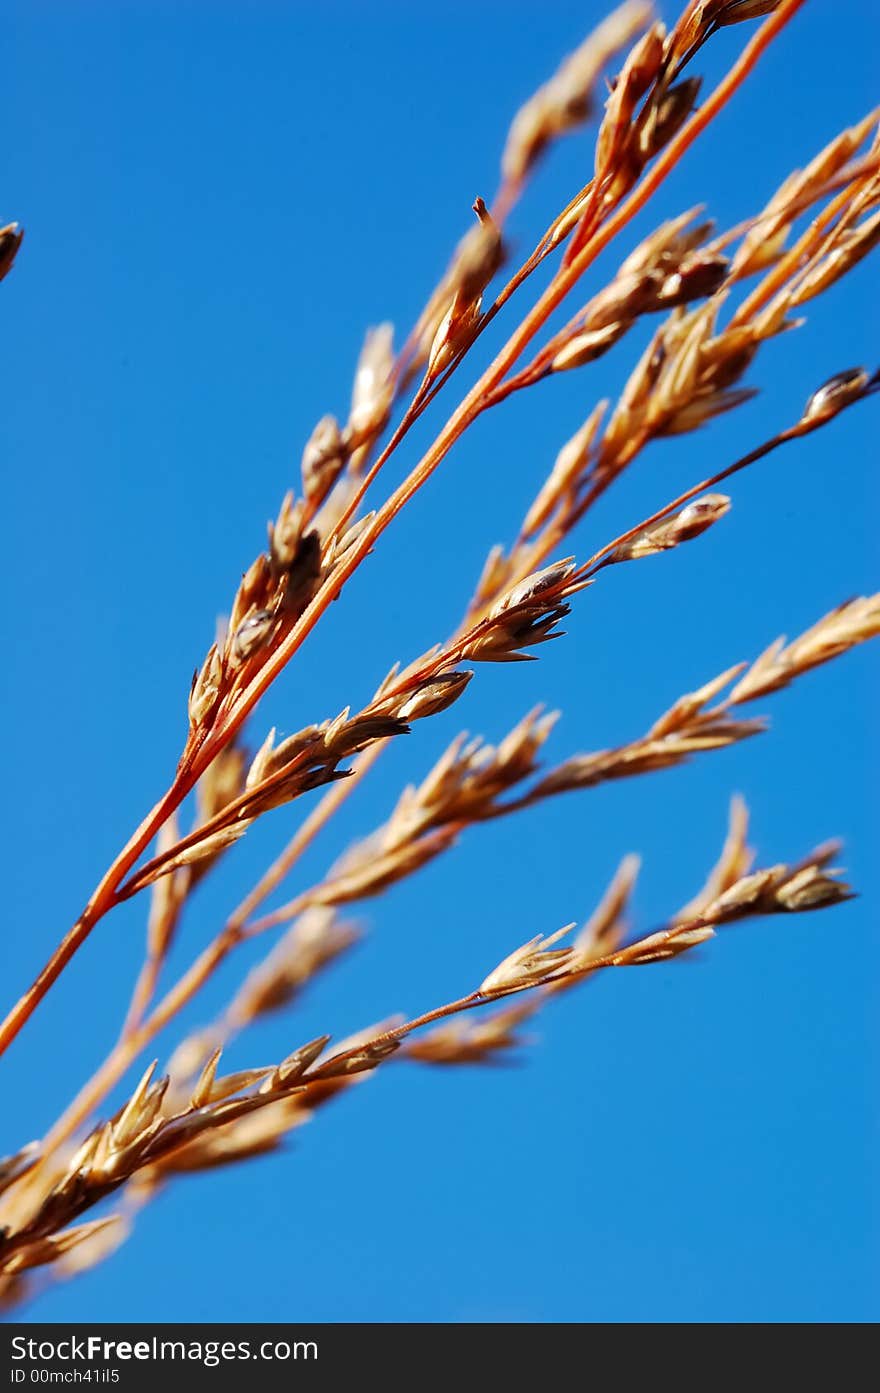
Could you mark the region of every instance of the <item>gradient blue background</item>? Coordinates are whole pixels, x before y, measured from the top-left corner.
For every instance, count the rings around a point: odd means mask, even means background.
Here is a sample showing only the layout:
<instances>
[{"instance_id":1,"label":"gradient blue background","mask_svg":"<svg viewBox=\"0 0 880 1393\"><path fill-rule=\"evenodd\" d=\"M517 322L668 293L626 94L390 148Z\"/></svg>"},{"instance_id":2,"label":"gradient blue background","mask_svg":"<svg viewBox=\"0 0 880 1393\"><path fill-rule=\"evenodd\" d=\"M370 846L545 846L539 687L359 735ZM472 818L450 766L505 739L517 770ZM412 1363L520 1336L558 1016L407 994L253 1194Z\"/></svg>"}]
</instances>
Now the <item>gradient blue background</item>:
<instances>
[{"instance_id":1,"label":"gradient blue background","mask_svg":"<svg viewBox=\"0 0 880 1393\"><path fill-rule=\"evenodd\" d=\"M3 292L4 1005L26 984L134 823L166 784L183 737L188 679L284 491L297 482L301 446L320 413L344 413L364 326L388 317L405 330L468 220L471 199L492 192L508 118L605 8L594 2L540 4L50 3L16 0L0 20L5 65L2 215L27 225L23 254ZM114 1260L31 1306L33 1319L258 1320L828 1320L877 1318L877 1074L876 651L861 650L768 703L772 733L681 770L600 789L475 833L444 859L365 910L369 939L295 1009L231 1050L232 1067L270 1061L324 1029L341 1035L397 1009L414 1013L472 986L515 943L589 912L623 851L644 853L637 922L648 928L694 893L721 844L731 791L747 795L762 861L793 858L838 832L861 899L837 911L734 930L692 962L606 977L548 1010L522 1067L472 1072L387 1068L298 1133L289 1152L167 1191ZM462 725L495 739L537 700L565 708L551 751L559 756L632 738L679 694L855 593L876 590L876 411L872 403L733 483L734 513L705 539L668 558L620 569L579 600L566 637L532 665L481 669L460 705L399 742L302 866L296 884L311 882L344 843L385 817L402 782L423 772ZM257 714L252 739L364 702L394 658L408 658L451 629L491 542L509 540L542 472L599 396L617 394L649 327L598 364L523 396L481 421L399 523ZM701 198L724 226L757 210L787 172L875 102L880 25L874 0L812 1L622 245ZM576 538L581 554L792 418L813 386L841 367L877 358L876 266L864 264L842 287L810 308L807 327L767 347L751 375L762 396L700 434L654 446ZM142 944L142 901L107 920L2 1067L2 1152L41 1132L109 1046ZM173 961L183 966L287 835L299 810L274 814L202 889ZM510 230L522 251L586 175L592 142L581 134L553 152ZM714 79L748 36L742 27L713 41L702 70ZM413 462L437 415L389 467L388 484ZM218 1007L235 982L224 973L208 1003Z\"/></svg>"}]
</instances>

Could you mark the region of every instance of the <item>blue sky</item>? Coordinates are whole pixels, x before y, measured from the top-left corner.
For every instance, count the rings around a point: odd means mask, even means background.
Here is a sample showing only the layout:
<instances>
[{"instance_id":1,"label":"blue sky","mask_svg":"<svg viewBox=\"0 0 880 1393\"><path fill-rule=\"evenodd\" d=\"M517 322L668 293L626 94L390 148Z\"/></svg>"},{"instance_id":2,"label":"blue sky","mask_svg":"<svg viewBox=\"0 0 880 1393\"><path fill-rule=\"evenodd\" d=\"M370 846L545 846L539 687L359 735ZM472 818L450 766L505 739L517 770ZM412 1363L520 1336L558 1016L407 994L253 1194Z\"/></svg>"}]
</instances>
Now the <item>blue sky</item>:
<instances>
[{"instance_id":1,"label":"blue sky","mask_svg":"<svg viewBox=\"0 0 880 1393\"><path fill-rule=\"evenodd\" d=\"M344 411L364 326L388 318L405 331L467 222L473 196L491 194L509 116L602 12L597 3L521 4L75 3L11 0L0 22L7 67L2 216L28 228L20 264L2 288L4 367L5 752L3 996L10 1000L32 975L130 829L167 783L183 737L188 679L283 493L297 481L300 449L319 414ZM769 701L770 734L680 770L608 787L478 831L446 858L365 909L366 942L295 1008L230 1051L232 1067L267 1062L321 1031L342 1035L398 1009L412 1014L470 987L517 942L588 913L625 850L643 853L636 922L649 928L693 894L721 845L730 793L746 795L762 862L797 858L832 833L846 838L846 864L863 897L837 911L735 929L692 961L605 977L548 1010L520 1067L456 1072L392 1066L323 1112L283 1154L169 1189L114 1260L33 1304L40 1320L868 1320L880 1315L877 1255L878 872L875 801L878 651L860 650ZM732 483L733 513L704 539L671 556L614 571L578 600L565 637L533 664L480 670L462 703L398 743L301 867L302 885L387 814L402 783L424 772L461 726L496 739L538 700L564 709L550 752L601 748L639 734L675 697L854 594L876 590L876 404L867 405ZM483 419L399 522L255 716L253 741L364 701L394 659L418 654L454 624L491 543L509 540L543 470L599 397L618 393L643 338L636 335L590 370L548 383ZM812 0L625 241L700 200L724 226L755 212L783 177L875 102L880 23L872 2ZM812 388L838 369L876 358L876 267L868 263L810 311L806 327L767 347L749 379L764 390L734 417L652 449L575 538L581 555L795 416ZM135 902L105 922L2 1068L2 1152L41 1132L107 1050L142 943L144 905ZM296 810L274 814L201 891L174 958L182 967L292 830ZM523 251L584 178L592 146L583 134L553 152L510 230ZM714 42L701 70L715 78L746 36L731 29ZM395 480L441 419L432 415L388 473ZM235 979L223 975L194 1025L224 1000Z\"/></svg>"}]
</instances>

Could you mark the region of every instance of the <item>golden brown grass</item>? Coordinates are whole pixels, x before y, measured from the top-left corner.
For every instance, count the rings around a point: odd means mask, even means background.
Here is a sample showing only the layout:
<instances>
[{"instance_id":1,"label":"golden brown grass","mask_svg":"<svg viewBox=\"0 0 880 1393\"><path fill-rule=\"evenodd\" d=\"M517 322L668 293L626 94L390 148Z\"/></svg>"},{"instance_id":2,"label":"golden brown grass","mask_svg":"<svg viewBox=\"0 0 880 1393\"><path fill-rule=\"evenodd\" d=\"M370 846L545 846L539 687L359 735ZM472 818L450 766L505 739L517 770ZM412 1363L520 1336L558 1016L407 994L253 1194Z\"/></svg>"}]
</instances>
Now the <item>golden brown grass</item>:
<instances>
[{"instance_id":1,"label":"golden brown grass","mask_svg":"<svg viewBox=\"0 0 880 1393\"><path fill-rule=\"evenodd\" d=\"M480 1063L521 1042L519 1028L549 999L607 968L648 965L687 953L735 919L829 908L851 894L830 865L837 848L821 847L797 864L753 870L743 806L735 802L727 842L701 893L653 932L628 937L626 910L638 863L629 856L585 927L535 936L453 1000L410 1020L380 1024L331 1047L327 1036L307 1043L271 1067L224 1075L219 1068L224 1044L268 1012L288 1009L299 991L351 946L356 934L337 911L402 881L486 821L529 811L558 795L669 767L762 733L764 719L741 710L880 632L880 597L848 601L792 642L780 641L679 699L623 746L542 762L555 717L529 712L497 746L459 737L419 783L404 790L387 821L277 909L262 908L390 742L460 700L483 663L521 661L554 637L577 594L600 582L595 602L612 602L610 569L688 544L722 521L731 504L717 486L776 449L824 427L879 385L866 370L849 369L812 391L798 420L632 526L581 563L558 555L583 515L654 440L699 428L752 395L744 380L768 340L797 326L796 311L826 292L880 241L880 147L874 114L837 137L746 223L720 234L693 209L657 228L540 348L530 346L603 249L620 234L744 82L803 0L692 0L668 32L644 4L629 0L527 101L511 125L495 199L475 202L476 221L398 352L388 325L369 333L358 365L348 420L320 419L304 450L300 496L289 492L231 602L228 621L195 674L188 700L189 731L173 783L109 866L80 917L0 1026L0 1053L11 1045L83 942L118 904L149 890L145 951L122 1031L102 1065L44 1137L0 1166L0 1280L8 1302L28 1295L34 1268L62 1278L104 1258L126 1235L132 1215L178 1173L247 1159L282 1144L288 1133L360 1076L402 1056L437 1067ZM465 613L446 642L391 670L365 708L319 720L280 742L270 730L254 754L242 744L243 723L396 517L480 415L558 372L583 371L648 315L658 324L616 404L598 403L540 482L513 546L491 550ZM168 956L195 887L266 813L323 786L324 791L292 838L176 981L164 983ZM599 114L593 177L550 222L534 251L498 291L488 292L507 258L505 226L546 147ZM501 309L548 258L556 258L553 276L400 485L372 508L384 465L448 384ZM242 982L213 1026L182 1041L161 1076L154 1061L114 1114L101 1117L110 1092L240 945L283 926L286 932ZM703 101L692 65L718 28L757 20L731 69ZM22 239L14 225L0 231L0 276L9 272ZM79 1223L102 1199L121 1194L118 1214ZM600 113L600 79L621 51L625 54ZM179 810L194 791L196 820L183 829Z\"/></svg>"}]
</instances>

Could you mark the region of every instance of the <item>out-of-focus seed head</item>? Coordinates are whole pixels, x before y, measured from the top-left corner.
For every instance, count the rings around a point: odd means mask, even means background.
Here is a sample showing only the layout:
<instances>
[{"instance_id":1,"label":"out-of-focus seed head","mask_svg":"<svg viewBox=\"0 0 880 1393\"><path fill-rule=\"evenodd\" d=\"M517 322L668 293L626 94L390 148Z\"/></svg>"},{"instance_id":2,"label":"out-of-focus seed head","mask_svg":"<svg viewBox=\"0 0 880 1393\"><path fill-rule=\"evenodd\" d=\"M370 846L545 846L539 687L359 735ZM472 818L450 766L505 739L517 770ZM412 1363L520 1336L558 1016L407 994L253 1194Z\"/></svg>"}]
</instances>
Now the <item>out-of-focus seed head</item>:
<instances>
[{"instance_id":1,"label":"out-of-focus seed head","mask_svg":"<svg viewBox=\"0 0 880 1393\"><path fill-rule=\"evenodd\" d=\"M835 877L834 872L827 872L815 865L810 865L797 872L777 890L776 899L779 906L787 912L803 912L827 907L844 902L854 897L850 886Z\"/></svg>"},{"instance_id":2,"label":"out-of-focus seed head","mask_svg":"<svg viewBox=\"0 0 880 1393\"><path fill-rule=\"evenodd\" d=\"M358 362L355 377L348 427L349 443L354 446L371 439L382 429L388 418L392 403L394 358L393 347L393 326L388 322L368 331Z\"/></svg>"},{"instance_id":3,"label":"out-of-focus seed head","mask_svg":"<svg viewBox=\"0 0 880 1393\"><path fill-rule=\"evenodd\" d=\"M18 224L14 222L0 228L0 280L4 279L11 269L19 250L24 235Z\"/></svg>"},{"instance_id":4,"label":"out-of-focus seed head","mask_svg":"<svg viewBox=\"0 0 880 1393\"><path fill-rule=\"evenodd\" d=\"M573 494L592 457L592 447L608 404L602 400L596 406L588 419L562 447L557 456L552 470L535 499L523 523L523 531L526 536L531 536L545 523L557 507L564 505L566 499Z\"/></svg>"},{"instance_id":5,"label":"out-of-focus seed head","mask_svg":"<svg viewBox=\"0 0 880 1393\"><path fill-rule=\"evenodd\" d=\"M219 751L196 784L196 798L200 823L210 821L238 796L244 787L248 758L244 748L232 741Z\"/></svg>"},{"instance_id":6,"label":"out-of-focus seed head","mask_svg":"<svg viewBox=\"0 0 880 1393\"><path fill-rule=\"evenodd\" d=\"M312 507L317 507L324 499L346 463L347 453L338 423L333 415L325 415L316 425L304 449L301 467L304 493Z\"/></svg>"},{"instance_id":7,"label":"out-of-focus seed head","mask_svg":"<svg viewBox=\"0 0 880 1393\"><path fill-rule=\"evenodd\" d=\"M622 320L610 324L600 329L589 329L576 334L565 343L553 357L550 364L550 371L555 372L571 370L596 360L611 348L620 339L630 326L630 321Z\"/></svg>"},{"instance_id":8,"label":"out-of-focus seed head","mask_svg":"<svg viewBox=\"0 0 880 1393\"><path fill-rule=\"evenodd\" d=\"M41 1147L39 1142L34 1141L19 1149L16 1153L0 1158L0 1193L34 1166L39 1158Z\"/></svg>"},{"instance_id":9,"label":"out-of-focus seed head","mask_svg":"<svg viewBox=\"0 0 880 1393\"><path fill-rule=\"evenodd\" d=\"M548 145L556 138L578 127L591 117L594 103L594 89L606 64L650 22L651 6L641 0L626 0L600 24L564 62L550 80L535 92L516 114L511 125L502 158L502 174L509 183L517 185L529 174Z\"/></svg>"},{"instance_id":10,"label":"out-of-focus seed head","mask_svg":"<svg viewBox=\"0 0 880 1393\"><path fill-rule=\"evenodd\" d=\"M729 272L730 264L727 258L717 253L696 252L685 260L678 270L664 280L657 297L659 306L669 308L685 304L713 295L723 286Z\"/></svg>"}]
</instances>

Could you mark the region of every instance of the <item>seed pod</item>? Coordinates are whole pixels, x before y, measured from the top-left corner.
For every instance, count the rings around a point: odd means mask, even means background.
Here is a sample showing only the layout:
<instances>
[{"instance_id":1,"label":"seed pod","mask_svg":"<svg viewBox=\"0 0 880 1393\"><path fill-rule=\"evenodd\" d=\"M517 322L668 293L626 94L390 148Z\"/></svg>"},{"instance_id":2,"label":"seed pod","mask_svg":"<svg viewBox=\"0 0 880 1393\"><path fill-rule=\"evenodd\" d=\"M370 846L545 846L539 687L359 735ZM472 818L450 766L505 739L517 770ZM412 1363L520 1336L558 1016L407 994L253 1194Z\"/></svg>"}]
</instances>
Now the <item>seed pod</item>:
<instances>
[{"instance_id":1,"label":"seed pod","mask_svg":"<svg viewBox=\"0 0 880 1393\"><path fill-rule=\"evenodd\" d=\"M549 592L560 589L577 568L574 558L566 558L526 577L515 586L492 611L493 615L534 602L542 603ZM567 588L565 594L571 593Z\"/></svg>"},{"instance_id":2,"label":"seed pod","mask_svg":"<svg viewBox=\"0 0 880 1393\"><path fill-rule=\"evenodd\" d=\"M622 951L617 960L629 965L645 965L673 958L693 948L701 945L715 936L715 931L710 927L705 926L692 929L678 929L663 930L644 939L629 948Z\"/></svg>"},{"instance_id":3,"label":"seed pod","mask_svg":"<svg viewBox=\"0 0 880 1393\"><path fill-rule=\"evenodd\" d=\"M328 569L337 563L340 559L371 525L375 519L376 511L371 510L353 523L335 542L331 542L325 561L325 565Z\"/></svg>"},{"instance_id":4,"label":"seed pod","mask_svg":"<svg viewBox=\"0 0 880 1393\"><path fill-rule=\"evenodd\" d=\"M655 306L657 294L663 282L662 276L649 269L627 273L619 272L611 284L591 302L585 320L585 327L594 330L623 321L629 321Z\"/></svg>"},{"instance_id":5,"label":"seed pod","mask_svg":"<svg viewBox=\"0 0 880 1393\"><path fill-rule=\"evenodd\" d=\"M270 557L265 553L259 553L242 578L234 599L229 620L229 628L234 632L251 611L266 608L275 590L275 579L271 570Z\"/></svg>"},{"instance_id":6,"label":"seed pod","mask_svg":"<svg viewBox=\"0 0 880 1393\"><path fill-rule=\"evenodd\" d=\"M428 373L431 378L436 378L450 365L457 354L469 346L477 330L481 314L482 296L462 307L456 297L438 325L428 356Z\"/></svg>"},{"instance_id":7,"label":"seed pod","mask_svg":"<svg viewBox=\"0 0 880 1393\"><path fill-rule=\"evenodd\" d=\"M876 387L877 379L872 380L864 368L858 367L841 371L830 378L810 395L802 415L802 421L815 421L829 419Z\"/></svg>"},{"instance_id":8,"label":"seed pod","mask_svg":"<svg viewBox=\"0 0 880 1393\"><path fill-rule=\"evenodd\" d=\"M731 499L726 495L709 493L698 498L684 507L674 520L674 533L677 542L690 540L699 535L728 512L731 505Z\"/></svg>"},{"instance_id":9,"label":"seed pod","mask_svg":"<svg viewBox=\"0 0 880 1393\"><path fill-rule=\"evenodd\" d=\"M284 606L287 611L302 612L312 598L321 575L322 548L320 536L315 529L300 537L293 556L286 568L286 583L284 591Z\"/></svg>"},{"instance_id":10,"label":"seed pod","mask_svg":"<svg viewBox=\"0 0 880 1393\"><path fill-rule=\"evenodd\" d=\"M451 706L463 693L473 675L473 671L465 671L440 674L425 681L404 703L396 713L400 719L406 721L418 719L441 712Z\"/></svg>"},{"instance_id":11,"label":"seed pod","mask_svg":"<svg viewBox=\"0 0 880 1393\"><path fill-rule=\"evenodd\" d=\"M683 262L677 271L665 279L657 295L658 305L667 308L683 305L715 294L725 282L729 269L729 260L720 254L696 253Z\"/></svg>"},{"instance_id":12,"label":"seed pod","mask_svg":"<svg viewBox=\"0 0 880 1393\"><path fill-rule=\"evenodd\" d=\"M630 327L632 321L625 319L598 329L588 329L574 336L565 343L554 356L550 364L550 371L557 372L577 368L595 360L613 347Z\"/></svg>"},{"instance_id":13,"label":"seed pod","mask_svg":"<svg viewBox=\"0 0 880 1393\"><path fill-rule=\"evenodd\" d=\"M546 937L539 934L507 956L482 982L479 989L481 995L514 990L533 985L568 966L573 956L572 947L554 948L553 945L570 932L574 925L570 924Z\"/></svg>"},{"instance_id":14,"label":"seed pod","mask_svg":"<svg viewBox=\"0 0 880 1393\"><path fill-rule=\"evenodd\" d=\"M629 53L622 70L614 84L596 142L595 171L597 177L603 177L630 143L632 132L631 124L636 106L659 74L664 56L665 29L662 24L655 23Z\"/></svg>"},{"instance_id":15,"label":"seed pod","mask_svg":"<svg viewBox=\"0 0 880 1393\"><path fill-rule=\"evenodd\" d=\"M503 246L500 232L483 199L479 196L472 207L479 221L462 241L452 272L457 298L465 302L473 301L483 292L503 262Z\"/></svg>"},{"instance_id":16,"label":"seed pod","mask_svg":"<svg viewBox=\"0 0 880 1393\"><path fill-rule=\"evenodd\" d=\"M783 910L789 912L800 912L823 908L845 901L854 897L849 885L834 878L833 873L825 873L815 864L803 868L788 879L775 893L776 904Z\"/></svg>"},{"instance_id":17,"label":"seed pod","mask_svg":"<svg viewBox=\"0 0 880 1393\"><path fill-rule=\"evenodd\" d=\"M325 1064L313 1070L305 1076L304 1082L309 1083L319 1080L338 1078L371 1070L393 1053L400 1048L400 1040L375 1040L345 1054L341 1054L328 1060Z\"/></svg>"},{"instance_id":18,"label":"seed pod","mask_svg":"<svg viewBox=\"0 0 880 1393\"><path fill-rule=\"evenodd\" d=\"M289 1086L298 1080L301 1076L321 1054L332 1037L324 1035L300 1047L287 1056L281 1063L278 1068L279 1083L283 1086Z\"/></svg>"},{"instance_id":19,"label":"seed pod","mask_svg":"<svg viewBox=\"0 0 880 1393\"><path fill-rule=\"evenodd\" d=\"M480 632L467 645L464 656L470 661L493 662L528 661L534 656L524 651L528 647L546 642L561 636L562 631L556 630L556 624L571 611L568 605L551 603L551 608L539 602L532 605L522 605L508 614L503 612L503 606L497 606Z\"/></svg>"},{"instance_id":20,"label":"seed pod","mask_svg":"<svg viewBox=\"0 0 880 1393\"><path fill-rule=\"evenodd\" d=\"M284 497L276 522L268 524L268 531L271 560L276 572L291 564L301 537L305 507L304 500L296 500L291 490Z\"/></svg>"},{"instance_id":21,"label":"seed pod","mask_svg":"<svg viewBox=\"0 0 880 1393\"><path fill-rule=\"evenodd\" d=\"M276 616L267 610L258 610L244 619L234 633L231 648L231 655L236 662L243 663L268 641L276 625Z\"/></svg>"},{"instance_id":22,"label":"seed pod","mask_svg":"<svg viewBox=\"0 0 880 1393\"><path fill-rule=\"evenodd\" d=\"M732 25L741 22L770 15L778 8L780 0L727 0L718 13L713 16L712 20L714 27L719 28Z\"/></svg>"},{"instance_id":23,"label":"seed pod","mask_svg":"<svg viewBox=\"0 0 880 1393\"><path fill-rule=\"evenodd\" d=\"M481 316L482 294L503 261L504 251L500 232L482 198L478 197L472 205L479 222L462 242L455 260L442 289L452 297L433 334L427 354L428 377L435 378L446 369L458 353L468 347L478 328ZM438 310L442 308L446 296L439 298Z\"/></svg>"},{"instance_id":24,"label":"seed pod","mask_svg":"<svg viewBox=\"0 0 880 1393\"><path fill-rule=\"evenodd\" d=\"M756 389L742 388L743 389L710 391L697 395L669 417L657 430L657 435L671 435L687 433L697 429L710 419L733 409L751 399L755 394Z\"/></svg>"},{"instance_id":25,"label":"seed pod","mask_svg":"<svg viewBox=\"0 0 880 1393\"><path fill-rule=\"evenodd\" d=\"M845 234L836 247L813 267L795 289L790 301L791 306L798 306L817 296L847 273L865 257L880 243L880 212L876 212Z\"/></svg>"},{"instance_id":26,"label":"seed pod","mask_svg":"<svg viewBox=\"0 0 880 1393\"><path fill-rule=\"evenodd\" d=\"M700 90L701 78L695 77L685 79L659 95L657 102L651 104L646 113L639 137L639 150L644 160L650 159L662 150L675 135L690 115Z\"/></svg>"},{"instance_id":27,"label":"seed pod","mask_svg":"<svg viewBox=\"0 0 880 1393\"><path fill-rule=\"evenodd\" d=\"M336 721L332 722L322 736L328 759L336 761L358 752L375 741L409 733L409 725L397 716L379 715L361 715L348 719L347 709Z\"/></svg>"},{"instance_id":28,"label":"seed pod","mask_svg":"<svg viewBox=\"0 0 880 1393\"><path fill-rule=\"evenodd\" d=\"M201 725L207 718L217 702L223 671L223 667L216 643L209 651L201 669L194 674L188 705L190 723L195 728Z\"/></svg>"},{"instance_id":29,"label":"seed pod","mask_svg":"<svg viewBox=\"0 0 880 1393\"><path fill-rule=\"evenodd\" d=\"M605 565L647 557L675 547L698 536L725 515L730 509L730 499L726 495L709 493L695 500L673 515L644 528L619 546L606 558Z\"/></svg>"}]
</instances>

